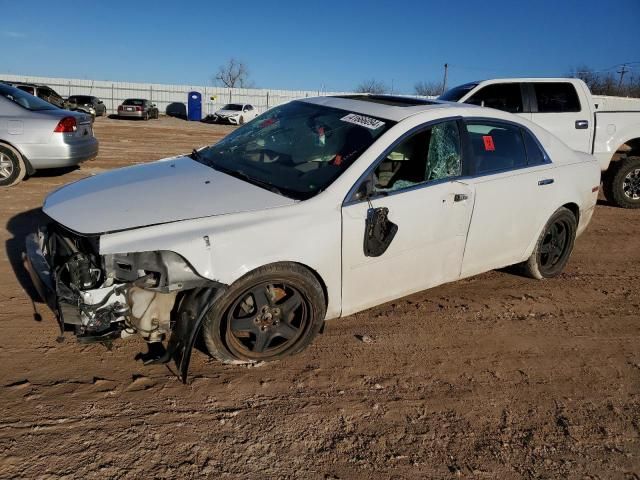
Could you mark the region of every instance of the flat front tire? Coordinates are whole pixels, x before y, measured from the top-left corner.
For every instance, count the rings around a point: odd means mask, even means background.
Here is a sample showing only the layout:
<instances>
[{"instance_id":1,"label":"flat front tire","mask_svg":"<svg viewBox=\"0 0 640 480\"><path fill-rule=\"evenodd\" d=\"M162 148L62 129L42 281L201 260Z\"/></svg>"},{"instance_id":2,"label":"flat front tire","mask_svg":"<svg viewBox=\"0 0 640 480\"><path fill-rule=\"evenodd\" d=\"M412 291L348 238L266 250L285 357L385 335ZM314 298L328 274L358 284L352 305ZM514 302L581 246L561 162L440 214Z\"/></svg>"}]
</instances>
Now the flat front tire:
<instances>
[{"instance_id":1,"label":"flat front tire","mask_svg":"<svg viewBox=\"0 0 640 480\"><path fill-rule=\"evenodd\" d=\"M0 144L0 186L11 186L20 183L24 178L26 174L26 169L24 161L20 153L11 147Z\"/></svg>"},{"instance_id":2,"label":"flat front tire","mask_svg":"<svg viewBox=\"0 0 640 480\"><path fill-rule=\"evenodd\" d=\"M577 220L575 216L569 209L562 207L553 214L545 226L529 259L524 264L525 273L532 278L541 279L557 277L563 270L568 261L574 246L577 228Z\"/></svg>"},{"instance_id":3,"label":"flat front tire","mask_svg":"<svg viewBox=\"0 0 640 480\"><path fill-rule=\"evenodd\" d=\"M227 363L270 361L280 359L300 352L308 346L319 332L323 324L326 311L324 293L317 279L305 267L292 263L279 263L258 268L247 274L231 285L225 294L206 314L203 326L203 338L209 353L220 361Z\"/></svg>"}]
</instances>

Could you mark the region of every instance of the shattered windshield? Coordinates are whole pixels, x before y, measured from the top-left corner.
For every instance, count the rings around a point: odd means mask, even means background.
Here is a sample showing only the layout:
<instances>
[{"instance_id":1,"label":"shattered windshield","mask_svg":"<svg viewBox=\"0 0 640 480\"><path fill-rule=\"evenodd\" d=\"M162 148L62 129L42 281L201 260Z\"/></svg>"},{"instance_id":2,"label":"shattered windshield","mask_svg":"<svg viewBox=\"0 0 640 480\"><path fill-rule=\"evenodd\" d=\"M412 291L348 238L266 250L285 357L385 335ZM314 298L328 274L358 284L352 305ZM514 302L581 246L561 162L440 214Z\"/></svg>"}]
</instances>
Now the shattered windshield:
<instances>
[{"instance_id":1,"label":"shattered windshield","mask_svg":"<svg viewBox=\"0 0 640 480\"><path fill-rule=\"evenodd\" d=\"M237 111L241 111L242 109L242 105L238 104L226 104L222 109L222 110Z\"/></svg>"},{"instance_id":2,"label":"shattered windshield","mask_svg":"<svg viewBox=\"0 0 640 480\"><path fill-rule=\"evenodd\" d=\"M232 133L216 144L196 152L192 156L196 161L283 195L300 200L310 198L326 188L344 171L381 135L392 126L393 122L351 112L304 102L292 102L272 109Z\"/></svg>"}]
</instances>

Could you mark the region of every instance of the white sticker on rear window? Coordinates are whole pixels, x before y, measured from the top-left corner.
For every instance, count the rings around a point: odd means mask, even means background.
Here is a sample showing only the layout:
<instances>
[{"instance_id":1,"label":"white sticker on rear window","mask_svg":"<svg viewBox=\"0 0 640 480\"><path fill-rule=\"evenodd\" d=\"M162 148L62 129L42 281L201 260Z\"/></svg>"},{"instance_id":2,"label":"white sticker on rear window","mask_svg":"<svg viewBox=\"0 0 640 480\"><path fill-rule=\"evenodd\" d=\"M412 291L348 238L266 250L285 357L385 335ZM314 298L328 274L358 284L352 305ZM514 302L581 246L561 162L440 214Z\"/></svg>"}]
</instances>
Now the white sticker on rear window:
<instances>
[{"instance_id":1,"label":"white sticker on rear window","mask_svg":"<svg viewBox=\"0 0 640 480\"><path fill-rule=\"evenodd\" d=\"M350 123L364 127L373 130L375 130L385 125L385 122L366 116L353 113L351 113L341 118L341 120Z\"/></svg>"}]
</instances>

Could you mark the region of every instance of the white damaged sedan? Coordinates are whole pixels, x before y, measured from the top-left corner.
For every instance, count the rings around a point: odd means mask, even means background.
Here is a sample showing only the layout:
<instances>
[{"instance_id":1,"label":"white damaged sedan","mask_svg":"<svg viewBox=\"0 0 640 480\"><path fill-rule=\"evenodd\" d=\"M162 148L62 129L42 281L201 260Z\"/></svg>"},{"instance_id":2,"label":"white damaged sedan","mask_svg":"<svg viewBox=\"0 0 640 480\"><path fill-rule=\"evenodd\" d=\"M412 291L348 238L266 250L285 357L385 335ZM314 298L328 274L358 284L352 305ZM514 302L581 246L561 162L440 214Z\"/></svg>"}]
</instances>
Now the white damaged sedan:
<instances>
[{"instance_id":1,"label":"white damaged sedan","mask_svg":"<svg viewBox=\"0 0 640 480\"><path fill-rule=\"evenodd\" d=\"M385 96L357 95L305 99L276 107L230 134L219 143L184 156L116 170L70 184L49 195L42 209L51 221L27 238L25 264L39 292L54 311L63 330L74 329L80 341L103 341L138 333L149 342L166 342L166 350L150 361L176 361L185 380L195 335L202 334L209 353L223 362L271 361L302 351L322 329L325 320L338 318L418 291L505 266L521 264L524 272L537 279L557 276L567 264L576 239L589 224L597 199L601 171L594 157L571 150L549 132L524 119L500 111L467 105Z\"/></svg>"}]
</instances>

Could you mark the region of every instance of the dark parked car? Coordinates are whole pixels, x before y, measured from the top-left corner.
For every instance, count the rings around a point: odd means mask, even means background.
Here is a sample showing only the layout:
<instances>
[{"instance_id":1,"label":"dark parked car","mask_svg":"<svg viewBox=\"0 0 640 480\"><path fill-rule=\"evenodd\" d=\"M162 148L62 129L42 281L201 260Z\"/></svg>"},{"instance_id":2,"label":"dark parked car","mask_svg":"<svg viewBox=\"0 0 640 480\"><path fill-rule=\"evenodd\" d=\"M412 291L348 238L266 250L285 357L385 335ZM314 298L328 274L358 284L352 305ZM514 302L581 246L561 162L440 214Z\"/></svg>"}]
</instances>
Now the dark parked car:
<instances>
[{"instance_id":1,"label":"dark parked car","mask_svg":"<svg viewBox=\"0 0 640 480\"><path fill-rule=\"evenodd\" d=\"M122 104L118 106L117 115L121 117L137 118L147 120L151 118L159 119L159 111L156 105L145 99L126 99Z\"/></svg>"},{"instance_id":2,"label":"dark parked car","mask_svg":"<svg viewBox=\"0 0 640 480\"><path fill-rule=\"evenodd\" d=\"M29 83L15 82L6 82L11 85L30 94L38 97L52 104L57 107L65 109L66 105L65 100L54 90L52 88L45 85L41 85Z\"/></svg>"},{"instance_id":3,"label":"dark parked car","mask_svg":"<svg viewBox=\"0 0 640 480\"><path fill-rule=\"evenodd\" d=\"M74 95L67 98L68 109L74 111L81 111L89 114L93 117L100 116L107 116L107 110L102 100L94 96L82 95Z\"/></svg>"}]
</instances>

